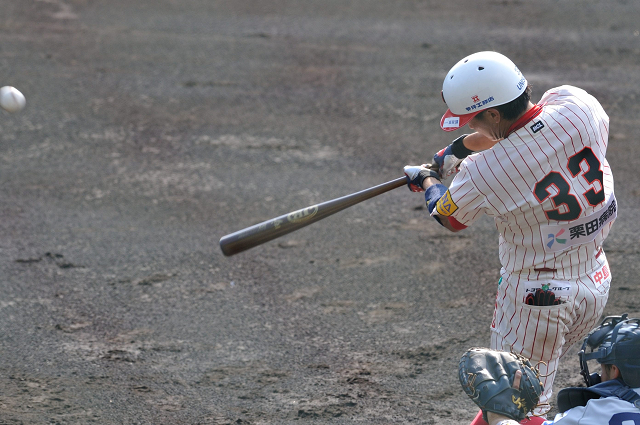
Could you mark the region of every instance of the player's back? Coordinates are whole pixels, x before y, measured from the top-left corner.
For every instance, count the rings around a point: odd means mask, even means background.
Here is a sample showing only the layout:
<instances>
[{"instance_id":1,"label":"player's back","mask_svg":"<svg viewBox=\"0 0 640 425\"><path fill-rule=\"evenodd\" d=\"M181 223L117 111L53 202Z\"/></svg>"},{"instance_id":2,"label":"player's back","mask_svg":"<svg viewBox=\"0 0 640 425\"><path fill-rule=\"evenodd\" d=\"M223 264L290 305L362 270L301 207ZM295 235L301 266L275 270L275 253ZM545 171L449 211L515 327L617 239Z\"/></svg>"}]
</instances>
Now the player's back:
<instances>
[{"instance_id":1,"label":"player's back","mask_svg":"<svg viewBox=\"0 0 640 425\"><path fill-rule=\"evenodd\" d=\"M537 115L491 149L469 157L463 168L474 175L473 182L479 192L485 197L484 208L487 214L494 217L501 235L500 246L500 257L506 269L513 272L535 268L566 269L569 276L585 273L606 236L615 217L615 200L613 196L613 177L605 157L608 140L608 117L597 100L583 90L567 85L547 91L539 103L541 110Z\"/></svg>"}]
</instances>

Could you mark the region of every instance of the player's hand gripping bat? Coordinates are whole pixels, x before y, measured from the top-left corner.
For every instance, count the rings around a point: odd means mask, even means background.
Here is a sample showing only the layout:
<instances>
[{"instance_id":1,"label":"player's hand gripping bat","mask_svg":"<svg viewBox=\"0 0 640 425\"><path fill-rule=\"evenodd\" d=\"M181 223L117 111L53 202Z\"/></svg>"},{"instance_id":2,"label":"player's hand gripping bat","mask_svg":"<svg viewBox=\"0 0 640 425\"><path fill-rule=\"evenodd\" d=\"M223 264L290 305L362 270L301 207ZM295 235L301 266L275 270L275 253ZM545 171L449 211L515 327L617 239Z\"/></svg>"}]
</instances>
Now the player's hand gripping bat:
<instances>
[{"instance_id":1,"label":"player's hand gripping bat","mask_svg":"<svg viewBox=\"0 0 640 425\"><path fill-rule=\"evenodd\" d=\"M220 240L220 246L225 256L231 256L314 223L340 211L366 200L407 184L407 177L403 176L394 180L345 196L301 209L266 221L224 236Z\"/></svg>"}]
</instances>

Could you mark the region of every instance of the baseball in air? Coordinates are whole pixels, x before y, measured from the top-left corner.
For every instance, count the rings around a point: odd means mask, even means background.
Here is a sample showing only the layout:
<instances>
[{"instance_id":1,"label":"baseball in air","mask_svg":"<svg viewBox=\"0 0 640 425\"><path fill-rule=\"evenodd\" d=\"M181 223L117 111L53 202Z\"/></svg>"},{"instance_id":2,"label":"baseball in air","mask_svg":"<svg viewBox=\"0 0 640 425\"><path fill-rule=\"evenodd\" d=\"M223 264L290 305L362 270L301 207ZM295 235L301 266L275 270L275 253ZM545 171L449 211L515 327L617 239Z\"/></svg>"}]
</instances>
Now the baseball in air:
<instances>
[{"instance_id":1,"label":"baseball in air","mask_svg":"<svg viewBox=\"0 0 640 425\"><path fill-rule=\"evenodd\" d=\"M5 110L12 113L18 112L24 108L26 104L26 100L24 96L20 91L13 87L9 86L5 86L0 89L0 106Z\"/></svg>"}]
</instances>

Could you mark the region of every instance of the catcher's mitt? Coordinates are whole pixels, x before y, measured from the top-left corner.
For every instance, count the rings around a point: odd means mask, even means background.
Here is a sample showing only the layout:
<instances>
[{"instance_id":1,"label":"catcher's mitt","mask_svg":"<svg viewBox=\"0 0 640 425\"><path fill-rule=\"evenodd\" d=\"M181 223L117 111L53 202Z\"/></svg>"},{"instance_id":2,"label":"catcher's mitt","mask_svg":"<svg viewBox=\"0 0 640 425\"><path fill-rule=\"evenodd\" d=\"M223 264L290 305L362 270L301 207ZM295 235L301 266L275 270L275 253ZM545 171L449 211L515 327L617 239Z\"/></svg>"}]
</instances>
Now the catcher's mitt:
<instances>
[{"instance_id":1,"label":"catcher's mitt","mask_svg":"<svg viewBox=\"0 0 640 425\"><path fill-rule=\"evenodd\" d=\"M520 421L537 406L543 387L538 369L532 366L528 359L515 354L483 348L472 348L463 355L459 364L459 378L465 392L482 409L484 421L487 421L487 412L492 412L503 415L515 420ZM522 372L519 389L512 388L517 370Z\"/></svg>"}]
</instances>

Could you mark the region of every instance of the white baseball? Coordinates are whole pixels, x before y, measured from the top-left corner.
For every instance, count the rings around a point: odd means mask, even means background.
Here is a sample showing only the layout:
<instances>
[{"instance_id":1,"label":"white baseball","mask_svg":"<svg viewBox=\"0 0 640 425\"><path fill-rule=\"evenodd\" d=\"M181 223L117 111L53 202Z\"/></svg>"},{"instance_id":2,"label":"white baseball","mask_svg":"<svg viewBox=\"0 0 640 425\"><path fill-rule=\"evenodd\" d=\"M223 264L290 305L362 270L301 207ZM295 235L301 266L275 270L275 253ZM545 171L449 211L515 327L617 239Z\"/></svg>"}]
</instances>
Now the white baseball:
<instances>
[{"instance_id":1,"label":"white baseball","mask_svg":"<svg viewBox=\"0 0 640 425\"><path fill-rule=\"evenodd\" d=\"M0 106L7 111L12 113L17 112L23 109L26 104L26 100L24 96L20 91L13 87L9 86L5 86L0 89Z\"/></svg>"}]
</instances>

